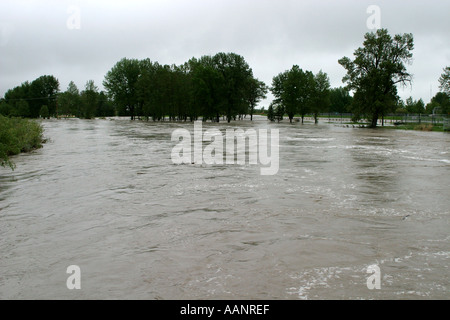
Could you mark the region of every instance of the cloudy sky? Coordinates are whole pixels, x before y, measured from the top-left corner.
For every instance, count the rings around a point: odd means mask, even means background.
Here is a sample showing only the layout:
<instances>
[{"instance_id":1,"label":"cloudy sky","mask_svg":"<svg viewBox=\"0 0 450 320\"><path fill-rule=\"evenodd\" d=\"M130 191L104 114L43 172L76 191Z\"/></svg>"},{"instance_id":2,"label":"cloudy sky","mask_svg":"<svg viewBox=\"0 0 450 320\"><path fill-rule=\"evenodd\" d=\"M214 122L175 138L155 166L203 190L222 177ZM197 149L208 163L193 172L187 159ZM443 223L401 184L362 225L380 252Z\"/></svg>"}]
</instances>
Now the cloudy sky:
<instances>
[{"instance_id":1,"label":"cloudy sky","mask_svg":"<svg viewBox=\"0 0 450 320\"><path fill-rule=\"evenodd\" d=\"M364 34L371 31L376 13L368 11L369 6L376 5L380 10L381 28L387 28L391 34L413 33L415 42L414 61L408 69L414 76L413 86L398 91L403 99L411 96L415 99L423 98L426 104L438 90L438 79L444 67L450 65L450 0L389 0L385 1L369 0L168 0L88 1L74 0L66 1L0 0L0 97L9 89L43 75L53 75L60 80L60 87L63 92L72 79L81 90L91 78L101 90L104 76L122 57L142 59L149 58L162 64L181 64L192 58L224 52L232 52L242 55L253 70L255 76L270 85L273 77L297 64L303 69L317 72L321 69L329 75L332 87L343 86L342 80L345 70L336 62L344 56L353 57L354 50L362 45ZM261 105L269 105L270 98Z\"/></svg>"}]
</instances>

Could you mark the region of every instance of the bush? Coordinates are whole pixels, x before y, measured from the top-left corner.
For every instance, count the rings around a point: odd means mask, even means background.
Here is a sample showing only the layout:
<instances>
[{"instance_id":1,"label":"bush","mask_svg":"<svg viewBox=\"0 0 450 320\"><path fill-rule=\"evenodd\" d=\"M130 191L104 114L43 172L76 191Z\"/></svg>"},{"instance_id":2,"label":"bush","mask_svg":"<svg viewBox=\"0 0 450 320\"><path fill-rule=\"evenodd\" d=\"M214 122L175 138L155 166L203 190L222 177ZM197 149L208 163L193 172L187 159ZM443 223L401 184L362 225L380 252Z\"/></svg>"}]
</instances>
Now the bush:
<instances>
[{"instance_id":1,"label":"bush","mask_svg":"<svg viewBox=\"0 0 450 320\"><path fill-rule=\"evenodd\" d=\"M45 119L45 118L49 118L49 110L47 106L48 105L43 105L40 110L40 112L39 112L41 117Z\"/></svg>"},{"instance_id":2,"label":"bush","mask_svg":"<svg viewBox=\"0 0 450 320\"><path fill-rule=\"evenodd\" d=\"M433 125L429 124L425 125L426 124L422 124L420 125L416 125L414 128L414 130L425 131L433 131Z\"/></svg>"},{"instance_id":3,"label":"bush","mask_svg":"<svg viewBox=\"0 0 450 320\"><path fill-rule=\"evenodd\" d=\"M43 139L43 128L36 122L31 120L16 118L7 118L0 115L0 166L8 166L14 169L15 167L14 163L9 158L9 156L18 154L22 152L29 152L35 149L42 147Z\"/></svg>"}]
</instances>

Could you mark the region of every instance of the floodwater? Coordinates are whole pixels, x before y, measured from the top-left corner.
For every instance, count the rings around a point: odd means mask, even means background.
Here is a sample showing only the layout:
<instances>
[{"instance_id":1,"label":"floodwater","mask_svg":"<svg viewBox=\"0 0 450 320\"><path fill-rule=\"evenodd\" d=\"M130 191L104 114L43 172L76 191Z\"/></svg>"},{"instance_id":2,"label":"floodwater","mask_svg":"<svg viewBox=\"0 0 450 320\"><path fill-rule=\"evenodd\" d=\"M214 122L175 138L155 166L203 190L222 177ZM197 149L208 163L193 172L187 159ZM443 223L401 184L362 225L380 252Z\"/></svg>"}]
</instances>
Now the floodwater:
<instances>
[{"instance_id":1,"label":"floodwater","mask_svg":"<svg viewBox=\"0 0 450 320\"><path fill-rule=\"evenodd\" d=\"M253 121L239 121L229 124L204 124L203 128L279 129L279 172L272 176L261 176L260 165L227 165L173 164L171 133L178 128L194 129L191 123L150 123L122 119L88 120L47 120L43 124L48 141L42 149L15 157L16 171L0 167L0 299L449 299L450 215L450 135L445 133L362 129L327 124L271 123L258 117ZM69 265L79 265L81 289L69 290L65 282L71 275L66 272ZM380 278L380 288L369 289L367 283L371 276ZM371 265L379 266L380 273L367 273Z\"/></svg>"}]
</instances>

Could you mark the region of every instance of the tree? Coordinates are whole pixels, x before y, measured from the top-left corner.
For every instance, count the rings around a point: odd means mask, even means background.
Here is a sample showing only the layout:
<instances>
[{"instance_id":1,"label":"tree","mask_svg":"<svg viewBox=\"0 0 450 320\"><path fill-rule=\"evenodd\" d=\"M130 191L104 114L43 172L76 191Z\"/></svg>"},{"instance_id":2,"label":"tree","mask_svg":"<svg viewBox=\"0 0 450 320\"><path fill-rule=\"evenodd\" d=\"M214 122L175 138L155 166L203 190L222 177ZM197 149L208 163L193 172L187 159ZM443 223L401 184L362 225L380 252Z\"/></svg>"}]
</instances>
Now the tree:
<instances>
[{"instance_id":1,"label":"tree","mask_svg":"<svg viewBox=\"0 0 450 320\"><path fill-rule=\"evenodd\" d=\"M223 113L226 115L228 123L239 114L241 114L245 104L246 92L247 85L249 80L253 79L253 72L243 57L234 53L217 53L212 59L213 65L223 78L223 84L221 94L222 105L224 108Z\"/></svg>"},{"instance_id":2,"label":"tree","mask_svg":"<svg viewBox=\"0 0 450 320\"><path fill-rule=\"evenodd\" d=\"M136 109L138 104L137 83L141 75L142 67L141 69L142 64L139 60L123 58L106 74L103 84L109 94L117 106L134 120L136 116Z\"/></svg>"},{"instance_id":3,"label":"tree","mask_svg":"<svg viewBox=\"0 0 450 320\"><path fill-rule=\"evenodd\" d=\"M445 93L450 96L450 67L448 66L445 68L443 73L439 79L440 87L441 91Z\"/></svg>"},{"instance_id":4,"label":"tree","mask_svg":"<svg viewBox=\"0 0 450 320\"><path fill-rule=\"evenodd\" d=\"M275 116L273 104L274 103L270 104L268 109L267 116L268 120L273 122L275 120Z\"/></svg>"},{"instance_id":5,"label":"tree","mask_svg":"<svg viewBox=\"0 0 450 320\"><path fill-rule=\"evenodd\" d=\"M318 116L320 112L325 112L328 108L330 104L330 81L328 75L320 70L314 77L314 82L312 88L312 93L310 98L311 110L313 112L316 125L318 122Z\"/></svg>"},{"instance_id":6,"label":"tree","mask_svg":"<svg viewBox=\"0 0 450 320\"><path fill-rule=\"evenodd\" d=\"M405 107L405 111L408 113L413 114L420 114L425 112L425 107L424 103L422 99L417 100L413 100L413 99L414 98L410 97L406 99Z\"/></svg>"},{"instance_id":7,"label":"tree","mask_svg":"<svg viewBox=\"0 0 450 320\"><path fill-rule=\"evenodd\" d=\"M438 92L432 99L430 103L426 106L427 113L435 113L446 114L450 114L450 95L447 94L443 92Z\"/></svg>"},{"instance_id":8,"label":"tree","mask_svg":"<svg viewBox=\"0 0 450 320\"><path fill-rule=\"evenodd\" d=\"M277 105L275 110L274 113L274 118L279 122L283 120L283 117L286 112L286 110L284 106L279 104L280 105Z\"/></svg>"},{"instance_id":9,"label":"tree","mask_svg":"<svg viewBox=\"0 0 450 320\"><path fill-rule=\"evenodd\" d=\"M40 116L45 119L45 118L49 118L49 111L47 106L45 105L43 105L40 110Z\"/></svg>"},{"instance_id":10,"label":"tree","mask_svg":"<svg viewBox=\"0 0 450 320\"><path fill-rule=\"evenodd\" d=\"M86 82L85 89L81 94L82 108L81 117L88 119L95 117L97 111L98 97L98 89L93 80L90 80Z\"/></svg>"},{"instance_id":11,"label":"tree","mask_svg":"<svg viewBox=\"0 0 450 320\"><path fill-rule=\"evenodd\" d=\"M51 116L57 114L57 95L59 91L59 81L53 76L49 75L45 75L38 78L31 83L29 89L29 94L30 116L34 118L39 117L39 111L43 105L47 105Z\"/></svg>"},{"instance_id":12,"label":"tree","mask_svg":"<svg viewBox=\"0 0 450 320\"><path fill-rule=\"evenodd\" d=\"M337 87L339 88L332 88L330 91L330 107L329 112L341 113L345 113L350 111L352 100L353 99L348 90L342 87Z\"/></svg>"},{"instance_id":13,"label":"tree","mask_svg":"<svg viewBox=\"0 0 450 320\"><path fill-rule=\"evenodd\" d=\"M425 105L423 99L418 99L420 100L416 101L415 105L415 109L416 113L421 114L425 113Z\"/></svg>"},{"instance_id":14,"label":"tree","mask_svg":"<svg viewBox=\"0 0 450 320\"><path fill-rule=\"evenodd\" d=\"M21 117L30 117L30 110L28 102L24 100L19 100L16 104L16 112L14 115Z\"/></svg>"},{"instance_id":15,"label":"tree","mask_svg":"<svg viewBox=\"0 0 450 320\"><path fill-rule=\"evenodd\" d=\"M250 112L251 121L253 120L253 116L255 109L257 105L261 100L266 98L266 95L268 91L268 89L264 82L260 81L257 79L252 78L248 80L247 87L247 92L246 94L247 100L249 107L249 114Z\"/></svg>"},{"instance_id":16,"label":"tree","mask_svg":"<svg viewBox=\"0 0 450 320\"><path fill-rule=\"evenodd\" d=\"M97 105L96 116L101 117L110 117L115 116L116 112L113 104L108 98L105 92L101 91L101 92L97 94Z\"/></svg>"},{"instance_id":17,"label":"tree","mask_svg":"<svg viewBox=\"0 0 450 320\"><path fill-rule=\"evenodd\" d=\"M49 109L50 114L55 114L57 105L56 100L59 89L59 81L53 76L45 75L47 76L41 76L30 83L27 81L16 87L7 91L5 94L5 102L9 104L12 108L11 113L9 114L35 118L39 117L39 112L42 105L47 105ZM23 104L24 101L28 105Z\"/></svg>"},{"instance_id":18,"label":"tree","mask_svg":"<svg viewBox=\"0 0 450 320\"><path fill-rule=\"evenodd\" d=\"M194 103L199 114L203 115L203 120L210 119L214 121L219 122L221 115L225 113L225 92L226 88L224 75L216 68L212 57L208 56L204 56L199 59L192 59L189 61L190 69L190 73L192 78L193 96Z\"/></svg>"},{"instance_id":19,"label":"tree","mask_svg":"<svg viewBox=\"0 0 450 320\"><path fill-rule=\"evenodd\" d=\"M352 111L358 115L365 116L370 122L372 127L376 127L379 118L395 108L398 99L397 92L397 84L405 85L411 82L412 76L406 71L405 63L411 63L412 53L414 46L412 34L396 35L392 38L386 29L380 29L373 33L367 33L365 36L364 46L357 49L354 53L355 58L353 61L346 57L339 60L339 62L347 71L347 75L343 78L343 82L347 83L347 89L355 91Z\"/></svg>"},{"instance_id":20,"label":"tree","mask_svg":"<svg viewBox=\"0 0 450 320\"><path fill-rule=\"evenodd\" d=\"M271 90L275 98L274 103L282 105L285 112L288 116L291 123L295 114L300 113L303 122L303 118L308 112L311 105L311 97L313 93L314 83L314 75L309 71L305 72L296 65L294 65L291 69L281 73L273 78Z\"/></svg>"},{"instance_id":21,"label":"tree","mask_svg":"<svg viewBox=\"0 0 450 320\"><path fill-rule=\"evenodd\" d=\"M10 104L6 103L5 101L1 101L0 104L0 115L7 116L9 116L13 110L13 109Z\"/></svg>"},{"instance_id":22,"label":"tree","mask_svg":"<svg viewBox=\"0 0 450 320\"><path fill-rule=\"evenodd\" d=\"M79 91L77 87L73 81L71 81L68 86L66 91L58 95L58 113L65 116L74 115L81 118L81 99Z\"/></svg>"}]
</instances>

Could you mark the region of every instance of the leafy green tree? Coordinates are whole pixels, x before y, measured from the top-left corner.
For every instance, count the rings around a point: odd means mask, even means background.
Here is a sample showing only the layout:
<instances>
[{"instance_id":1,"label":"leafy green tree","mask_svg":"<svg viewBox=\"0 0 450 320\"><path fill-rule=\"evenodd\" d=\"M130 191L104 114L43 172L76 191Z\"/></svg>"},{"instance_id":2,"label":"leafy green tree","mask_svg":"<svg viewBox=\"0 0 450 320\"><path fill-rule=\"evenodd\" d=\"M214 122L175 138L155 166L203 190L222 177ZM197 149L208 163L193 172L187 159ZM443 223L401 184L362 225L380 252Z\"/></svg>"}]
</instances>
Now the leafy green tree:
<instances>
[{"instance_id":1,"label":"leafy green tree","mask_svg":"<svg viewBox=\"0 0 450 320\"><path fill-rule=\"evenodd\" d=\"M423 99L418 99L420 100L416 101L415 106L415 113L421 114L425 113L425 105Z\"/></svg>"},{"instance_id":2,"label":"leafy green tree","mask_svg":"<svg viewBox=\"0 0 450 320\"><path fill-rule=\"evenodd\" d=\"M250 116L251 118L251 122L253 119L253 115L255 111L255 108L261 100L266 98L266 95L268 91L268 88L265 83L259 80L254 78L250 78L247 83L247 87L246 98L248 103Z\"/></svg>"},{"instance_id":3,"label":"leafy green tree","mask_svg":"<svg viewBox=\"0 0 450 320\"><path fill-rule=\"evenodd\" d=\"M21 117L30 117L30 108L28 102L24 100L19 100L16 104L16 112L14 115Z\"/></svg>"},{"instance_id":4,"label":"leafy green tree","mask_svg":"<svg viewBox=\"0 0 450 320\"><path fill-rule=\"evenodd\" d=\"M401 99L399 99L397 103L396 108L395 107L394 113L399 114L405 114L407 113L406 106L403 100Z\"/></svg>"},{"instance_id":5,"label":"leafy green tree","mask_svg":"<svg viewBox=\"0 0 450 320\"><path fill-rule=\"evenodd\" d=\"M109 99L105 92L101 91L97 96L97 107L96 116L101 117L111 117L116 115L114 104Z\"/></svg>"},{"instance_id":6,"label":"leafy green tree","mask_svg":"<svg viewBox=\"0 0 450 320\"><path fill-rule=\"evenodd\" d=\"M445 93L449 96L450 96L450 68L448 65L444 70L443 75L442 73L439 79L440 87L441 91Z\"/></svg>"},{"instance_id":7,"label":"leafy green tree","mask_svg":"<svg viewBox=\"0 0 450 320\"><path fill-rule=\"evenodd\" d=\"M103 82L104 86L116 105L120 108L123 114L128 114L134 121L138 105L137 83L142 72L142 64L139 60L123 58L109 71L107 73Z\"/></svg>"},{"instance_id":8,"label":"leafy green tree","mask_svg":"<svg viewBox=\"0 0 450 320\"><path fill-rule=\"evenodd\" d=\"M273 104L270 104L268 109L267 116L268 120L273 122L275 120L275 116Z\"/></svg>"},{"instance_id":9,"label":"leafy green tree","mask_svg":"<svg viewBox=\"0 0 450 320\"><path fill-rule=\"evenodd\" d=\"M50 117L49 115L49 111L47 106L45 105L43 105L40 110L40 116L45 119L45 118L49 118Z\"/></svg>"},{"instance_id":10,"label":"leafy green tree","mask_svg":"<svg viewBox=\"0 0 450 320\"><path fill-rule=\"evenodd\" d=\"M278 123L279 122L283 120L283 117L286 112L286 110L284 106L280 104L281 105L277 105L275 110L274 112L274 116Z\"/></svg>"},{"instance_id":11,"label":"leafy green tree","mask_svg":"<svg viewBox=\"0 0 450 320\"><path fill-rule=\"evenodd\" d=\"M81 93L82 109L82 111L81 116L86 119L91 119L95 117L97 111L98 97L98 89L93 80L88 80L85 86L85 90Z\"/></svg>"},{"instance_id":12,"label":"leafy green tree","mask_svg":"<svg viewBox=\"0 0 450 320\"><path fill-rule=\"evenodd\" d=\"M246 89L248 81L253 78L253 72L243 57L234 53L217 53L212 59L215 69L219 71L223 79L222 101L221 105L224 107L223 112L226 115L228 123L239 114L243 107L246 95Z\"/></svg>"},{"instance_id":13,"label":"leafy green tree","mask_svg":"<svg viewBox=\"0 0 450 320\"><path fill-rule=\"evenodd\" d=\"M311 110L314 115L315 123L318 124L318 119L319 113L327 111L330 104L330 81L328 75L321 70L314 76L314 82L312 88L312 93L310 97Z\"/></svg>"},{"instance_id":14,"label":"leafy green tree","mask_svg":"<svg viewBox=\"0 0 450 320\"><path fill-rule=\"evenodd\" d=\"M426 109L427 113L435 113L446 114L450 114L450 95L447 94L443 92L438 92L432 99L430 103L427 105Z\"/></svg>"},{"instance_id":15,"label":"leafy green tree","mask_svg":"<svg viewBox=\"0 0 450 320\"><path fill-rule=\"evenodd\" d=\"M1 101L0 104L0 115L7 116L9 116L13 110L10 104L6 103L6 101Z\"/></svg>"},{"instance_id":16,"label":"leafy green tree","mask_svg":"<svg viewBox=\"0 0 450 320\"><path fill-rule=\"evenodd\" d=\"M57 111L57 95L59 91L59 81L53 76L49 75L45 75L36 79L30 84L29 91L29 100L28 100L30 107L30 116L34 118L39 117L39 112L42 106L43 105L47 105L49 110L49 115L56 115Z\"/></svg>"},{"instance_id":17,"label":"leafy green tree","mask_svg":"<svg viewBox=\"0 0 450 320\"><path fill-rule=\"evenodd\" d=\"M224 93L225 89L225 79L222 73L217 69L215 67L211 57L207 56L203 56L200 60L191 59L190 64L192 80L194 105L198 111L198 114L203 116L203 120L210 119L217 122L220 122L220 116L224 113L225 109Z\"/></svg>"},{"instance_id":18,"label":"leafy green tree","mask_svg":"<svg viewBox=\"0 0 450 320\"><path fill-rule=\"evenodd\" d=\"M406 113L415 114L420 114L425 112L425 107L424 103L422 99L420 99L417 101L412 99L414 98L410 97L406 99L406 102L404 106L405 108Z\"/></svg>"},{"instance_id":19,"label":"leafy green tree","mask_svg":"<svg viewBox=\"0 0 450 320\"><path fill-rule=\"evenodd\" d=\"M367 33L365 36L364 46L357 49L354 53L355 58L353 61L346 57L339 60L339 63L347 70L347 74L343 79L344 82L348 83L347 88L355 91L352 111L358 115L366 117L371 123L371 127L376 127L379 118L391 111L395 108L398 99L397 92L397 84L405 85L411 82L412 77L407 71L405 65L411 62L414 45L412 34L396 35L392 38L386 29L380 29L373 33Z\"/></svg>"},{"instance_id":20,"label":"leafy green tree","mask_svg":"<svg viewBox=\"0 0 450 320\"><path fill-rule=\"evenodd\" d=\"M82 117L81 112L82 114L81 107L81 100L80 93L77 87L73 81L71 81L68 86L66 91L58 95L58 114L67 116L74 115L77 117Z\"/></svg>"},{"instance_id":21,"label":"leafy green tree","mask_svg":"<svg viewBox=\"0 0 450 320\"><path fill-rule=\"evenodd\" d=\"M338 113L345 113L350 111L350 109L352 101L352 97L349 92L349 91L342 87L337 87L339 88L334 88L330 89L330 105L329 112Z\"/></svg>"},{"instance_id":22,"label":"leafy green tree","mask_svg":"<svg viewBox=\"0 0 450 320\"><path fill-rule=\"evenodd\" d=\"M302 124L305 115L307 114L310 109L312 96L314 87L314 75L309 71L304 71L295 64L291 69L279 74L273 78L271 90L275 98L274 103L282 105L285 112L288 116L291 123L296 113L300 114L302 118Z\"/></svg>"}]
</instances>

